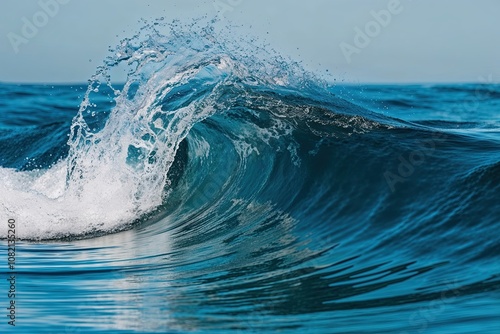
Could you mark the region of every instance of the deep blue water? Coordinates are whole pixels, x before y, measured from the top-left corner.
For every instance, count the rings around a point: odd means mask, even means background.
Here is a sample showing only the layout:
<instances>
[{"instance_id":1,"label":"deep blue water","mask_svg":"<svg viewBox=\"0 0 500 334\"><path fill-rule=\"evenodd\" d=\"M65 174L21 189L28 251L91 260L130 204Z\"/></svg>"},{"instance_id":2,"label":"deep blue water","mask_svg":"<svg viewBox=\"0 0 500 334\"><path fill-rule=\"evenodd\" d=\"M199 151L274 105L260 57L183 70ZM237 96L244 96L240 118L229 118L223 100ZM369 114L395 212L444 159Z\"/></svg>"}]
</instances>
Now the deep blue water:
<instances>
[{"instance_id":1,"label":"deep blue water","mask_svg":"<svg viewBox=\"0 0 500 334\"><path fill-rule=\"evenodd\" d=\"M192 39L178 33L175 37L154 36L140 45L135 38L125 41L89 85L0 85L0 197L2 278L0 286L1 332L19 333L500 333L500 84L475 84L328 86L282 59L253 59L204 34ZM16 220L16 328L7 325L7 289L7 219ZM132 69L125 84L106 85L105 74L115 63L127 63Z\"/></svg>"}]
</instances>

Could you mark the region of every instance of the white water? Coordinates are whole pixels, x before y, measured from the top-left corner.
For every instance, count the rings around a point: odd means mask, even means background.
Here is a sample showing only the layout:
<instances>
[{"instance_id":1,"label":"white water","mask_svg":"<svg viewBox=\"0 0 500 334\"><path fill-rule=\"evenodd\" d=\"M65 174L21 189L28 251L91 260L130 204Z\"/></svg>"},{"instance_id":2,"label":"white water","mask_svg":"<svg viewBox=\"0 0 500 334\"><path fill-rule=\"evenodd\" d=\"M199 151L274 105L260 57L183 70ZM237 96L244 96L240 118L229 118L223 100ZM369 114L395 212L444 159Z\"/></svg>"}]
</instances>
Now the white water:
<instances>
[{"instance_id":1,"label":"white water","mask_svg":"<svg viewBox=\"0 0 500 334\"><path fill-rule=\"evenodd\" d=\"M159 33L157 24L144 27L135 37L124 40L105 61L92 79L69 132L69 153L66 159L45 170L28 172L0 168L0 215L6 224L0 224L0 238L7 238L7 219L16 219L16 237L24 239L48 239L121 230L153 210L167 199L169 182L166 177L180 143L194 125L215 113L230 109L231 103L220 93L240 83L287 86L293 78L300 80L293 85L301 86L300 76L296 75L297 65L289 65L280 58L274 58L260 48L241 41L234 45L225 40L218 39L208 27L200 29L193 26L186 30L172 30L168 37ZM115 106L102 130L93 130L87 122L93 115L94 104L92 97L102 85L108 85L115 93ZM182 107L165 108L165 102L174 89L184 87L183 91L197 93ZM110 73L121 66L127 71L127 82L120 92L111 86ZM276 133L263 133L263 140L292 130L277 123ZM249 154L253 149L241 146L242 155ZM256 56L263 51L262 60ZM288 147L292 154L295 147Z\"/></svg>"},{"instance_id":2,"label":"white water","mask_svg":"<svg viewBox=\"0 0 500 334\"><path fill-rule=\"evenodd\" d=\"M103 128L94 133L84 119L92 106L91 95L99 84L96 78L105 76L108 69L101 69L89 88L71 127L69 156L47 170L26 172L0 168L0 216L5 220L5 224L0 224L0 237L5 238L7 234L7 219L16 219L16 238L27 239L47 239L119 230L130 224L162 203L168 191L167 172L172 164L180 142L185 138L193 125L214 113L213 105L218 91L217 86L223 83L230 60L222 58L209 58L192 50L184 49L175 54L154 43L137 48L133 46L133 40L126 40L116 53L116 57L133 69L129 74L127 83L121 92L116 91L116 104ZM207 66L216 82L201 99L190 102L187 106L174 110L162 110L162 101L176 86L187 84L191 79L206 75ZM128 90L132 84L139 84L133 99L128 97Z\"/></svg>"}]
</instances>

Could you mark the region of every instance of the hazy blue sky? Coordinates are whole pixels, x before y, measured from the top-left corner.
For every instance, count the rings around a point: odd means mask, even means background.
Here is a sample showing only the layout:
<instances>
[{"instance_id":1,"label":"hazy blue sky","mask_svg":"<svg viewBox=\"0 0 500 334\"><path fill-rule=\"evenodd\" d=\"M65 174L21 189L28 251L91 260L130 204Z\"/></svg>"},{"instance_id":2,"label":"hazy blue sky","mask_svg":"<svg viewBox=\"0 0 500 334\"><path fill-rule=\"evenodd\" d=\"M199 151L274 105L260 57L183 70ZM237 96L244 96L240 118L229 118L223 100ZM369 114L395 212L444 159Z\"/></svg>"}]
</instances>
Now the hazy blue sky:
<instances>
[{"instance_id":1,"label":"hazy blue sky","mask_svg":"<svg viewBox=\"0 0 500 334\"><path fill-rule=\"evenodd\" d=\"M500 81L500 23L500 0L309 0L305 1L281 0L57 0L5 0L0 2L0 81L15 82L86 82L107 54L109 46L114 46L120 38L131 36L139 28L138 19L164 16L167 20L178 18L184 20L205 15L209 17L217 15L216 7L224 10L223 22L231 21L248 26L251 34L265 38L273 48L294 59L303 61L305 68L327 70L338 80L349 82L437 82L476 81L489 77L496 82Z\"/></svg>"}]
</instances>

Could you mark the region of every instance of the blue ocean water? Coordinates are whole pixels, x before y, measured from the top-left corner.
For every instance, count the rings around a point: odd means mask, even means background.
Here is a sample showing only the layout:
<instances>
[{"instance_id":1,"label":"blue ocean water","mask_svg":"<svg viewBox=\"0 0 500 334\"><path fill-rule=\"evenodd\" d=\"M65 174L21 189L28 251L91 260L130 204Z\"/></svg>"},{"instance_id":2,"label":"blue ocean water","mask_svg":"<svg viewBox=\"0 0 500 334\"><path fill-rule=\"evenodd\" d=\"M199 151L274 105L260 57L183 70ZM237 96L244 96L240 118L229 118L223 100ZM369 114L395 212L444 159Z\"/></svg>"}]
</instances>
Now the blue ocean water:
<instances>
[{"instance_id":1,"label":"blue ocean water","mask_svg":"<svg viewBox=\"0 0 500 334\"><path fill-rule=\"evenodd\" d=\"M1 331L20 333L500 333L500 93L500 85L486 81L482 84L396 85L329 85L300 69L298 65L256 48L251 55L241 42L233 45L207 30L195 34L187 28L164 36L151 26L118 46L87 85L0 85L0 232L2 237L0 255L5 258L0 287L2 314ZM16 328L8 326L7 224L8 219L16 220ZM114 84L110 73L124 64L128 74L126 83Z\"/></svg>"}]
</instances>

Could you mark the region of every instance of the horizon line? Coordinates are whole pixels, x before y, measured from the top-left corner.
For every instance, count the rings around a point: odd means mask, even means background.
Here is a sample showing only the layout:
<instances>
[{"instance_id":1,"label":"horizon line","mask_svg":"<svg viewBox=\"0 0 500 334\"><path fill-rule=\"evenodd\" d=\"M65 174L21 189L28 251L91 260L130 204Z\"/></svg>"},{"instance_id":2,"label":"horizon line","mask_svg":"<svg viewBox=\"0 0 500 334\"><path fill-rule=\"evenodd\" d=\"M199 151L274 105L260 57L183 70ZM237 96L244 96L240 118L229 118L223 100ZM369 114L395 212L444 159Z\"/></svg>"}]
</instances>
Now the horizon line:
<instances>
[{"instance_id":1,"label":"horizon line","mask_svg":"<svg viewBox=\"0 0 500 334\"><path fill-rule=\"evenodd\" d=\"M329 84L333 86L341 86L346 85L350 86L361 85L409 85L458 85L460 84L464 85L471 84L494 85L498 85L498 82L470 81L413 81L399 81L349 81L345 80L332 82L327 80L324 80ZM87 82L77 82L79 81L71 82L54 82L32 81L34 82L27 81L17 82L1 81L0 79L0 85L14 85L25 86L29 85L46 86L69 86L74 85L83 86L87 86L90 84ZM111 84L119 85L123 85L127 82L116 82Z\"/></svg>"}]
</instances>

